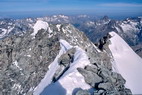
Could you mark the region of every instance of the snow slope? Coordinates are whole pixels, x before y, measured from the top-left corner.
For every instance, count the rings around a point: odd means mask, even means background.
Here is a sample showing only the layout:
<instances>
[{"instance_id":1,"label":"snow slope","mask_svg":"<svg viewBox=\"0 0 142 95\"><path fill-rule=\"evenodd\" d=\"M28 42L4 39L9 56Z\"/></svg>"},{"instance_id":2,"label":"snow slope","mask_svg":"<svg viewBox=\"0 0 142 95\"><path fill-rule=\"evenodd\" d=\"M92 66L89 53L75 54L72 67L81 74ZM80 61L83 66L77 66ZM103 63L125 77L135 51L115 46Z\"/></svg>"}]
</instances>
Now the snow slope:
<instances>
[{"instance_id":1,"label":"snow slope","mask_svg":"<svg viewBox=\"0 0 142 95\"><path fill-rule=\"evenodd\" d=\"M53 76L58 67L58 61L57 61L59 57L69 49L73 47L70 44L64 40L60 40L61 49L55 60L51 64L49 67L49 69L46 74L44 78L35 89L34 91L34 95L40 95L38 94L45 95L72 95L72 91L73 93L76 89L80 88L85 89L90 89L90 86L89 85L85 83L84 78L77 70L78 67L80 67L84 68L85 66L90 64L90 63L86 54L84 50L83 50L77 46L74 48L76 48L76 52L74 56L74 61L75 62L71 63L70 67L57 82L53 83L51 83L52 79Z\"/></svg>"},{"instance_id":2,"label":"snow slope","mask_svg":"<svg viewBox=\"0 0 142 95\"><path fill-rule=\"evenodd\" d=\"M40 29L44 29L47 30L49 26L49 24L48 23L41 20L38 20L34 26L34 28L33 26L34 32L30 35L35 36L37 34Z\"/></svg>"},{"instance_id":3,"label":"snow slope","mask_svg":"<svg viewBox=\"0 0 142 95\"><path fill-rule=\"evenodd\" d=\"M114 58L114 60L113 67L117 69L118 70L113 70L119 73L123 76L126 81L126 85L125 86L130 89L131 89L132 93L135 94L142 94L142 60L129 46L123 39L114 32L112 32L109 34L113 37L110 39L111 43L109 46L110 49Z\"/></svg>"}]
</instances>

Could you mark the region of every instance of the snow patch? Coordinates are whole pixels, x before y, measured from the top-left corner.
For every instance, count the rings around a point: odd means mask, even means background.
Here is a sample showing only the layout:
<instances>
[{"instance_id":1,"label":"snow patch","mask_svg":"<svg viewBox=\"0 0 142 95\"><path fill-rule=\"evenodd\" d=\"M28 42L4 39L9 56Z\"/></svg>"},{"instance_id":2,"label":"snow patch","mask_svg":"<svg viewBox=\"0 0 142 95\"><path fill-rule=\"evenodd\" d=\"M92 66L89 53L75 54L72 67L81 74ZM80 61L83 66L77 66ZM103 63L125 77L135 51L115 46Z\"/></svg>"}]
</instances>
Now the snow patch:
<instances>
[{"instance_id":1,"label":"snow patch","mask_svg":"<svg viewBox=\"0 0 142 95\"><path fill-rule=\"evenodd\" d=\"M51 34L53 32L49 26L48 28L48 32Z\"/></svg>"},{"instance_id":2,"label":"snow patch","mask_svg":"<svg viewBox=\"0 0 142 95\"><path fill-rule=\"evenodd\" d=\"M2 38L8 35L14 28L15 27L10 27L9 25L8 29L6 29L0 28L1 30L0 31L2 31L2 33L0 33L0 38Z\"/></svg>"},{"instance_id":3,"label":"snow patch","mask_svg":"<svg viewBox=\"0 0 142 95\"><path fill-rule=\"evenodd\" d=\"M59 24L56 25L56 26L58 30L59 32L60 30L61 25Z\"/></svg>"},{"instance_id":4,"label":"snow patch","mask_svg":"<svg viewBox=\"0 0 142 95\"><path fill-rule=\"evenodd\" d=\"M62 29L63 33L66 33L66 31L63 27Z\"/></svg>"},{"instance_id":5,"label":"snow patch","mask_svg":"<svg viewBox=\"0 0 142 95\"><path fill-rule=\"evenodd\" d=\"M19 66L17 61L14 61L13 64L14 65L18 68L20 69L18 70L22 70L23 69Z\"/></svg>"},{"instance_id":6,"label":"snow patch","mask_svg":"<svg viewBox=\"0 0 142 95\"><path fill-rule=\"evenodd\" d=\"M4 31L0 34L0 38L3 38L4 35L6 35L7 31L6 29L1 29L1 31Z\"/></svg>"},{"instance_id":7,"label":"snow patch","mask_svg":"<svg viewBox=\"0 0 142 95\"><path fill-rule=\"evenodd\" d=\"M21 89L21 86L18 82L17 84L15 83L12 88L14 90L18 91L18 93L19 93Z\"/></svg>"},{"instance_id":8,"label":"snow patch","mask_svg":"<svg viewBox=\"0 0 142 95\"><path fill-rule=\"evenodd\" d=\"M31 57L31 55L27 55L27 57Z\"/></svg>"},{"instance_id":9,"label":"snow patch","mask_svg":"<svg viewBox=\"0 0 142 95\"><path fill-rule=\"evenodd\" d=\"M29 51L31 51L31 48L29 48Z\"/></svg>"},{"instance_id":10,"label":"snow patch","mask_svg":"<svg viewBox=\"0 0 142 95\"><path fill-rule=\"evenodd\" d=\"M43 29L47 30L49 26L49 24L48 23L41 20L38 20L34 26L34 28L33 26L34 32L30 35L35 36L38 32L39 30Z\"/></svg>"}]
</instances>

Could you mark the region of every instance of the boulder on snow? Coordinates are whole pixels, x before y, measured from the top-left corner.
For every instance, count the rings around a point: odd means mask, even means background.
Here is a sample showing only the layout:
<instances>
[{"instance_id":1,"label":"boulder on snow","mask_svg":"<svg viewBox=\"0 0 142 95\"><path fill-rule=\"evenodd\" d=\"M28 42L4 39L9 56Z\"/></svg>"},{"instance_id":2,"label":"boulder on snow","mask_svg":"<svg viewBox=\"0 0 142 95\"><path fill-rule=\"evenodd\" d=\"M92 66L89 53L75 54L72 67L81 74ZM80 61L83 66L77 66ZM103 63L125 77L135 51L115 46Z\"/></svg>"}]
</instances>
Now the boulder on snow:
<instances>
[{"instance_id":1,"label":"boulder on snow","mask_svg":"<svg viewBox=\"0 0 142 95\"><path fill-rule=\"evenodd\" d=\"M101 82L102 80L102 78L97 75L97 74L90 71L84 70L86 69L78 68L76 69L84 76L85 82L89 84L90 86L95 87L96 85L97 84Z\"/></svg>"},{"instance_id":2,"label":"boulder on snow","mask_svg":"<svg viewBox=\"0 0 142 95\"><path fill-rule=\"evenodd\" d=\"M102 68L98 74L100 76L104 79L102 80L105 81L105 82L110 80L110 77L111 73L108 69L104 68Z\"/></svg>"},{"instance_id":3,"label":"boulder on snow","mask_svg":"<svg viewBox=\"0 0 142 95\"><path fill-rule=\"evenodd\" d=\"M120 74L113 72L111 75L113 79L116 79L116 81L115 85L118 87L119 87L125 84L126 82L126 81Z\"/></svg>"},{"instance_id":4,"label":"boulder on snow","mask_svg":"<svg viewBox=\"0 0 142 95\"><path fill-rule=\"evenodd\" d=\"M95 92L94 90L94 95L103 95L104 91L105 90L96 90Z\"/></svg>"},{"instance_id":5,"label":"boulder on snow","mask_svg":"<svg viewBox=\"0 0 142 95\"><path fill-rule=\"evenodd\" d=\"M85 66L85 70L90 71L94 73L97 73L98 71L98 67L95 65L87 66L89 65Z\"/></svg>"},{"instance_id":6,"label":"boulder on snow","mask_svg":"<svg viewBox=\"0 0 142 95\"><path fill-rule=\"evenodd\" d=\"M65 66L72 62L73 62L74 52L75 54L76 50L75 48L72 48L68 50L65 54L61 55L62 56L58 59L58 63L61 65L65 65Z\"/></svg>"},{"instance_id":7,"label":"boulder on snow","mask_svg":"<svg viewBox=\"0 0 142 95\"><path fill-rule=\"evenodd\" d=\"M75 48L72 48L68 50L65 54L61 55L59 59L58 58L59 66L55 73L53 77L53 82L56 82L64 73L65 72L69 69L70 65L71 62L72 64L73 60L74 54L76 50Z\"/></svg>"},{"instance_id":8,"label":"boulder on snow","mask_svg":"<svg viewBox=\"0 0 142 95\"><path fill-rule=\"evenodd\" d=\"M100 83L98 86L99 90L100 89L108 90L111 89L112 86L111 83L107 82L108 83Z\"/></svg>"},{"instance_id":9,"label":"boulder on snow","mask_svg":"<svg viewBox=\"0 0 142 95\"><path fill-rule=\"evenodd\" d=\"M77 91L78 92L74 95L92 95L86 90L81 90Z\"/></svg>"}]
</instances>

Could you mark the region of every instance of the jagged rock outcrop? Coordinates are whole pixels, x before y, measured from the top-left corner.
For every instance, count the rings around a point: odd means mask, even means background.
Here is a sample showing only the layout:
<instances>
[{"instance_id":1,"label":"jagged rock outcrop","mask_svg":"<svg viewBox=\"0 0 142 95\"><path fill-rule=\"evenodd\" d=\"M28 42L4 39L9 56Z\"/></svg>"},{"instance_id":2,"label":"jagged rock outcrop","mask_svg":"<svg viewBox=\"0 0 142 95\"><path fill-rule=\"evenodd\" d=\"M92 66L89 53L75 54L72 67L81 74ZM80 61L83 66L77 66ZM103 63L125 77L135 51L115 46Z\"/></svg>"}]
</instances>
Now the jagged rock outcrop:
<instances>
[{"instance_id":1,"label":"jagged rock outcrop","mask_svg":"<svg viewBox=\"0 0 142 95\"><path fill-rule=\"evenodd\" d=\"M109 38L111 38L111 34L110 36L109 33L107 35L100 39L98 43L94 44L102 51L105 49L107 48L104 46L108 46L109 42Z\"/></svg>"}]
</instances>

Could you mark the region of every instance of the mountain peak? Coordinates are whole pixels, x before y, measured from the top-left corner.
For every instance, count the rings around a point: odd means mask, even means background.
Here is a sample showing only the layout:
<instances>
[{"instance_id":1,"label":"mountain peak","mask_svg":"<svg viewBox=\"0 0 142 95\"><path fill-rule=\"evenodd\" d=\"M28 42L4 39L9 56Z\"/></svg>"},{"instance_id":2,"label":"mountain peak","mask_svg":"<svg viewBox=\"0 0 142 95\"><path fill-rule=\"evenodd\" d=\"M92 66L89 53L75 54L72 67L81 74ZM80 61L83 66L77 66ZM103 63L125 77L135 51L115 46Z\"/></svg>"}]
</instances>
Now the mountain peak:
<instances>
[{"instance_id":1,"label":"mountain peak","mask_svg":"<svg viewBox=\"0 0 142 95\"><path fill-rule=\"evenodd\" d=\"M102 19L102 20L106 20L106 21L110 18L108 16L104 16Z\"/></svg>"}]
</instances>

